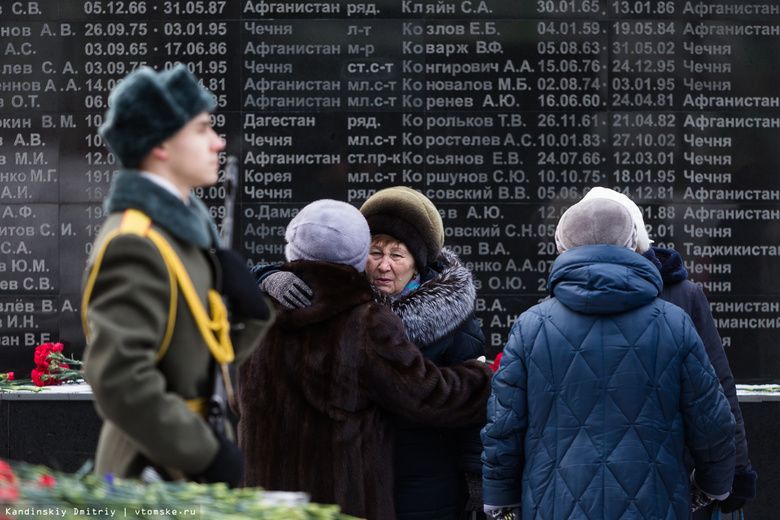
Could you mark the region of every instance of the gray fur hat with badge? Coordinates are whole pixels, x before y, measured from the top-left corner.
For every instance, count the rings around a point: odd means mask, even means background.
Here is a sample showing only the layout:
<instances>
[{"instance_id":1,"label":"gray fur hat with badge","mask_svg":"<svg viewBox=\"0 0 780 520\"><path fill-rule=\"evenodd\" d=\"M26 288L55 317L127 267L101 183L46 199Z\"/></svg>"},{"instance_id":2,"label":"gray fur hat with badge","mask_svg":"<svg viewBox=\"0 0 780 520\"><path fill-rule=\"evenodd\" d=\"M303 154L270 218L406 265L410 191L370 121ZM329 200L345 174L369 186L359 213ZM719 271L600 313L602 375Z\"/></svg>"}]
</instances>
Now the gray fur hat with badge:
<instances>
[{"instance_id":1,"label":"gray fur hat with badge","mask_svg":"<svg viewBox=\"0 0 780 520\"><path fill-rule=\"evenodd\" d=\"M563 253L573 248L586 245L618 245L635 251L637 247L637 228L634 220L628 209L619 202L611 199L592 198L582 200L568 209L561 217L555 232L556 245L559 253Z\"/></svg>"},{"instance_id":2,"label":"gray fur hat with badge","mask_svg":"<svg viewBox=\"0 0 780 520\"><path fill-rule=\"evenodd\" d=\"M444 243L444 229L442 220L436 207L425 195L413 189L403 186L396 186L380 190L366 200L360 210L367 220L372 235L386 234L402 242L412 254L417 269L423 271L438 258Z\"/></svg>"},{"instance_id":3,"label":"gray fur hat with badge","mask_svg":"<svg viewBox=\"0 0 780 520\"><path fill-rule=\"evenodd\" d=\"M109 108L106 113L104 122L98 130L110 151L114 153L122 166L126 168L136 168L145 156L155 147L172 136L198 114L213 111L216 105L215 97L199 84L197 80L182 63L169 70L158 73L150 67L141 67L128 75L118 83L109 96Z\"/></svg>"},{"instance_id":4,"label":"gray fur hat with badge","mask_svg":"<svg viewBox=\"0 0 780 520\"><path fill-rule=\"evenodd\" d=\"M358 209L347 203L330 199L321 199L304 207L288 224L285 235L286 242L285 255L288 261L304 260L319 261L350 265L360 272L364 272L371 242L371 236L367 222Z\"/></svg>"}]
</instances>

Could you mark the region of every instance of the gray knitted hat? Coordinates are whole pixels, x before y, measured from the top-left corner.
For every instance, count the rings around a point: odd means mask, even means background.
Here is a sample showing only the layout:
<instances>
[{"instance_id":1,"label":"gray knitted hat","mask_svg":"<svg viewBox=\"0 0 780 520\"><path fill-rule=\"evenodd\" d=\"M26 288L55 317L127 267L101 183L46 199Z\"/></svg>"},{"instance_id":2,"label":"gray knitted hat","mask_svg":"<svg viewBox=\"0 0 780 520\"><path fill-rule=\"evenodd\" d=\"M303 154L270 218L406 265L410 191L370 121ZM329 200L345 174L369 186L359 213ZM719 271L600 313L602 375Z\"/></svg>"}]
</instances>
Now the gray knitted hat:
<instances>
[{"instance_id":1,"label":"gray knitted hat","mask_svg":"<svg viewBox=\"0 0 780 520\"><path fill-rule=\"evenodd\" d=\"M124 168L136 168L143 158L155 147L173 135L194 117L204 111L211 112L216 106L215 98L209 91L199 85L197 80L182 63L169 70L159 73L148 67L142 67L129 74L115 87L109 97L109 108L106 113L104 122L98 131Z\"/></svg>"},{"instance_id":2,"label":"gray knitted hat","mask_svg":"<svg viewBox=\"0 0 780 520\"><path fill-rule=\"evenodd\" d=\"M556 229L555 236L558 251L562 253L575 247L587 245L618 245L635 251L637 244L637 230L635 222L630 213L621 203L611 199L593 198L582 200L568 209L562 216Z\"/></svg>"},{"instance_id":3,"label":"gray knitted hat","mask_svg":"<svg viewBox=\"0 0 780 520\"><path fill-rule=\"evenodd\" d=\"M303 260L322 261L350 265L360 272L364 272L371 242L371 236L367 222L358 209L347 203L329 199L321 199L306 206L290 221L285 234L286 242L285 255L288 261Z\"/></svg>"},{"instance_id":4,"label":"gray knitted hat","mask_svg":"<svg viewBox=\"0 0 780 520\"><path fill-rule=\"evenodd\" d=\"M425 195L408 187L397 186L380 190L366 200L360 210L367 220L372 235L387 234L404 243L414 258L417 269L423 270L438 258L444 243L444 232L443 223L436 207Z\"/></svg>"}]
</instances>

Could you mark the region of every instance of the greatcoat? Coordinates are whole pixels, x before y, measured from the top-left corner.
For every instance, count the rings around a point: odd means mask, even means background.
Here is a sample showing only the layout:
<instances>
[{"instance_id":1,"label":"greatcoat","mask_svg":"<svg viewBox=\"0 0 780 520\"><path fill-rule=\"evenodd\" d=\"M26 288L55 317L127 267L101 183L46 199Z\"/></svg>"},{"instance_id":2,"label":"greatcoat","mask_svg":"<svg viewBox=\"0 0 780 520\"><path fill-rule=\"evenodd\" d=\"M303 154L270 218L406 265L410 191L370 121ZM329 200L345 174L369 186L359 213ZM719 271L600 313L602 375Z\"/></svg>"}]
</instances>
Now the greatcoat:
<instances>
[{"instance_id":1,"label":"greatcoat","mask_svg":"<svg viewBox=\"0 0 780 520\"><path fill-rule=\"evenodd\" d=\"M151 466L164 476L178 474L193 477L205 470L217 454L219 443L204 418L188 407L186 400L208 398L212 393L213 358L180 291L171 299L172 289L168 271L159 250L148 238L135 235L120 235L112 240L106 249L89 299L87 321L90 337L85 353L85 378L91 386L97 411L103 421L96 454L95 469L100 474L111 473L118 477L137 477L145 466ZM133 170L124 170L114 181L105 207L110 213L97 238L84 275L84 286L105 237L119 226L125 209L139 209L152 219L152 225L171 245L183 263L204 306L208 310L207 291L221 286L220 266L209 249L216 246L218 237L205 207L192 196L189 206ZM237 361L248 356L272 320L240 320L244 327L232 337ZM174 328L169 347L162 353L172 303L176 305Z\"/></svg>"}]
</instances>

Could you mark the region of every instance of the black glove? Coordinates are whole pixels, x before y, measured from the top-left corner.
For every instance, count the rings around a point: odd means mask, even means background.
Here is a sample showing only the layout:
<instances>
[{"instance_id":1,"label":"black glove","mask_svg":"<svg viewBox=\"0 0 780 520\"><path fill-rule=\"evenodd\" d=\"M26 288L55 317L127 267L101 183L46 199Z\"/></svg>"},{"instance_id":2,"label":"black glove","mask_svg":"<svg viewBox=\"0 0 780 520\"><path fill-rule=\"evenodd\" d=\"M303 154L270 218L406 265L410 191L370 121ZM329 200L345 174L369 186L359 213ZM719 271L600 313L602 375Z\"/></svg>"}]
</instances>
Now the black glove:
<instances>
[{"instance_id":1,"label":"black glove","mask_svg":"<svg viewBox=\"0 0 780 520\"><path fill-rule=\"evenodd\" d=\"M244 469L244 459L243 454L236 444L229 441L222 435L214 432L219 442L219 449L214 459L199 477L198 480L208 483L225 482L232 488L240 487L243 477Z\"/></svg>"},{"instance_id":2,"label":"black glove","mask_svg":"<svg viewBox=\"0 0 780 520\"><path fill-rule=\"evenodd\" d=\"M286 271L277 271L268 275L257 284L261 290L272 297L285 307L292 309L299 308L304 308L310 306L313 293L309 286L293 273Z\"/></svg>"},{"instance_id":3,"label":"black glove","mask_svg":"<svg viewBox=\"0 0 780 520\"><path fill-rule=\"evenodd\" d=\"M757 475L755 471L736 471L734 477L731 494L725 500L718 502L722 513L731 513L743 508L745 504L748 500L754 500L756 495L756 485Z\"/></svg>"},{"instance_id":4,"label":"black glove","mask_svg":"<svg viewBox=\"0 0 780 520\"><path fill-rule=\"evenodd\" d=\"M732 513L739 510L743 508L743 507L747 501L746 499L735 497L731 495L725 500L717 502L717 504L720 508L721 513L727 514L728 513Z\"/></svg>"},{"instance_id":5,"label":"black glove","mask_svg":"<svg viewBox=\"0 0 780 520\"><path fill-rule=\"evenodd\" d=\"M466 473L465 475L468 492L468 500L464 509L467 511L483 511L482 479L481 475Z\"/></svg>"},{"instance_id":6,"label":"black glove","mask_svg":"<svg viewBox=\"0 0 780 520\"><path fill-rule=\"evenodd\" d=\"M266 299L263 294L258 288L244 261L239 254L231 250L220 249L214 252L220 264L222 273L222 294L230 301L232 311L241 316L262 320L268 319L270 312Z\"/></svg>"}]
</instances>

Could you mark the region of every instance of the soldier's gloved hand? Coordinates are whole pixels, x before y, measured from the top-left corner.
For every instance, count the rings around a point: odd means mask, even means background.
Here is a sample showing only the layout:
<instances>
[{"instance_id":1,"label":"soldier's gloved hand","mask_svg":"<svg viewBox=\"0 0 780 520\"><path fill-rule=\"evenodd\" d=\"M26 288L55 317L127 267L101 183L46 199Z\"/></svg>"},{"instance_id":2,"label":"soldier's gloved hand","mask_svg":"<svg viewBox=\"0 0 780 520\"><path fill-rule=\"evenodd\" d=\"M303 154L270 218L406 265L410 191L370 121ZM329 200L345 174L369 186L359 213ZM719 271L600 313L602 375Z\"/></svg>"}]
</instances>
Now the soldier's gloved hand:
<instances>
[{"instance_id":1,"label":"soldier's gloved hand","mask_svg":"<svg viewBox=\"0 0 780 520\"><path fill-rule=\"evenodd\" d=\"M309 286L293 273L286 271L278 271L265 276L258 284L259 288L264 292L279 302L282 306L292 309L309 307L314 293Z\"/></svg>"},{"instance_id":2,"label":"soldier's gloved hand","mask_svg":"<svg viewBox=\"0 0 780 520\"><path fill-rule=\"evenodd\" d=\"M240 486L243 478L244 468L244 458L242 453L238 446L219 433L215 432L216 437L219 442L219 449L214 459L204 471L199 475L197 480L209 483L223 482L228 484L229 487L235 488Z\"/></svg>"},{"instance_id":3,"label":"soldier's gloved hand","mask_svg":"<svg viewBox=\"0 0 780 520\"><path fill-rule=\"evenodd\" d=\"M221 292L229 301L235 314L245 317L263 320L268 319L270 312L266 298L258 288L244 261L239 254L231 250L221 249L214 252L220 264L222 273L222 288Z\"/></svg>"}]
</instances>

